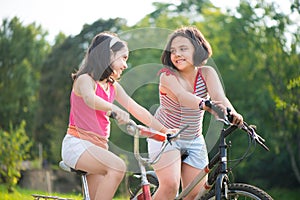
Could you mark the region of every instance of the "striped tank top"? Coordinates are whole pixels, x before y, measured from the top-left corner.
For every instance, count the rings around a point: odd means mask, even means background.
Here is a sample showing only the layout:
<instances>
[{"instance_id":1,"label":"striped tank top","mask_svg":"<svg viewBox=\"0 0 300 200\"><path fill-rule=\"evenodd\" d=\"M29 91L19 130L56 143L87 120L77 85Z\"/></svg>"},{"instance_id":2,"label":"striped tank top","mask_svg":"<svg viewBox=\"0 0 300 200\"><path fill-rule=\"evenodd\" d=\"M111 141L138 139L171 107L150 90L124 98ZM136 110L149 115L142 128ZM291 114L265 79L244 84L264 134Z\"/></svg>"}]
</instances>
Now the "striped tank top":
<instances>
[{"instance_id":1,"label":"striped tank top","mask_svg":"<svg viewBox=\"0 0 300 200\"><path fill-rule=\"evenodd\" d=\"M199 110L195 110L181 105L177 102L167 96L166 94L160 93L159 98L160 96L160 105L155 114L155 118L159 120L164 126L171 129L175 128L176 129L180 129L189 124L189 126L180 136L181 139L193 139L198 136L202 134L202 126L204 111ZM196 78L194 82L194 90L193 94L204 99L208 99L209 97L205 81L202 75L200 67L199 69ZM174 74L173 72L165 68L160 71L160 73L166 73L166 75Z\"/></svg>"}]
</instances>

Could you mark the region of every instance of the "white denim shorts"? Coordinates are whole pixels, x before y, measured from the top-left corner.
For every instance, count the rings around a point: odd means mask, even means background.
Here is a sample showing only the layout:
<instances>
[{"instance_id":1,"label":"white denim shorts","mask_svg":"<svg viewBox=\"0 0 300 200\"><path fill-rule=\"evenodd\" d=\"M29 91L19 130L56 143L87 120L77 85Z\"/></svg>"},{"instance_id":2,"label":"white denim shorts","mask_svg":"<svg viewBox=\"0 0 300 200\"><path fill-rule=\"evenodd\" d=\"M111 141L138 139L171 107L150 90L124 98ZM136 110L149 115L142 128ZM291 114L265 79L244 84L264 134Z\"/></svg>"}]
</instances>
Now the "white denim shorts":
<instances>
[{"instance_id":1,"label":"white denim shorts","mask_svg":"<svg viewBox=\"0 0 300 200\"><path fill-rule=\"evenodd\" d=\"M200 135L200 136L194 139L190 140L178 139L172 142L172 145L168 144L164 151L165 152L176 149L180 151L181 153L185 152L189 155L183 160L184 163L189 164L189 165L198 169L204 169L209 162L208 159L208 155L205 141L203 135ZM148 148L149 158L153 160L157 155L159 152L162 145L162 143L152 139L147 139L148 143Z\"/></svg>"},{"instance_id":2,"label":"white denim shorts","mask_svg":"<svg viewBox=\"0 0 300 200\"><path fill-rule=\"evenodd\" d=\"M62 149L61 153L62 159L66 165L67 164L70 167L74 169L79 158L82 154L84 152L90 147L93 146L97 146L92 143L86 140L83 140L68 134L67 133L62 142Z\"/></svg>"}]
</instances>

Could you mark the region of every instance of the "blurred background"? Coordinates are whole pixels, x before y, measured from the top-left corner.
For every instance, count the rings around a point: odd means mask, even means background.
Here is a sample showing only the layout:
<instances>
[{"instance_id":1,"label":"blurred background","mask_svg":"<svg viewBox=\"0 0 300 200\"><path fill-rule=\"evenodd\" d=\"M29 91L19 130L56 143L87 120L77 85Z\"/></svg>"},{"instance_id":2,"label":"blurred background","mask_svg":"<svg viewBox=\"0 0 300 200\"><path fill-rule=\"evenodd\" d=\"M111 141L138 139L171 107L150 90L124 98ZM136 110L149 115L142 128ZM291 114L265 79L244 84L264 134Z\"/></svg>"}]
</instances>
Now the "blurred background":
<instances>
[{"instance_id":1,"label":"blurred background","mask_svg":"<svg viewBox=\"0 0 300 200\"><path fill-rule=\"evenodd\" d=\"M72 82L70 74L77 69L92 38L99 32L110 31L117 33L122 39L128 42L130 53L128 63L129 67L120 81L124 88L135 100L153 113L159 102L158 95L158 78L155 73L161 68L160 57L168 36L177 27L192 25L200 29L212 46L213 56L207 63L216 68L224 85L227 96L248 123L256 125L258 133L265 138L271 152L267 152L257 146L249 157L233 169L235 180L256 185L268 191L277 188L292 190L300 188L300 28L300 0L285 1L265 0L254 1L246 0L237 1L233 4L221 4L216 1L202 0L160 1L125 1L127 6L115 1L115 5L110 5L100 1L100 5L94 5L92 1L80 2L81 9L76 9L72 1L68 2L50 3L56 10L46 4L43 11L33 5L41 3L33 1L30 12L37 14L36 18L29 18L21 8L28 1L22 1L22 5L14 4L15 12L1 13L0 41L0 184L6 185L9 191L19 184L25 173L34 170L57 170L60 159L61 142L66 132L69 113L69 98ZM130 170L135 170L132 152L132 138L126 134L113 120L110 142L111 149L127 161ZM230 153L234 160L242 157L248 146L247 136L236 134L230 139L233 143ZM67 18L67 24L77 25L71 29L59 23ZM8 11L8 2L0 1L2 9ZM206 117L205 135L209 127L210 117ZM72 9L76 11L77 18L67 15ZM53 25L45 23L45 28L42 19L48 19ZM146 152L146 145L144 141L141 148ZM53 190L48 184L47 190ZM90 18L94 14L98 17ZM120 193L124 192L121 188Z\"/></svg>"}]
</instances>

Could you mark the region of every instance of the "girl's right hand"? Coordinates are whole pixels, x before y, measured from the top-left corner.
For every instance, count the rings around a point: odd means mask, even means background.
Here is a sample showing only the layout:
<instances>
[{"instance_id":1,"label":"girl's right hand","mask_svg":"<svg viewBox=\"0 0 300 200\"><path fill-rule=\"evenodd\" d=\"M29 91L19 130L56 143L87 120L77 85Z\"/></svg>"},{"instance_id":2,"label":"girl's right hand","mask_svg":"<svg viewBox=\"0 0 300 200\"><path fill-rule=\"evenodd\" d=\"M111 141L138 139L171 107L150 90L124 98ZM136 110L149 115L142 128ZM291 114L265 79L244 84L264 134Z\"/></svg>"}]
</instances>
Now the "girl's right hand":
<instances>
[{"instance_id":1,"label":"girl's right hand","mask_svg":"<svg viewBox=\"0 0 300 200\"><path fill-rule=\"evenodd\" d=\"M217 113L209 107L205 105L204 101L200 103L202 103L202 106L203 110L210 112L216 119L219 119L219 117L218 113ZM226 112L226 106L223 105L221 101L212 101L214 105L215 105L221 109L221 111L222 109L225 114Z\"/></svg>"},{"instance_id":2,"label":"girl's right hand","mask_svg":"<svg viewBox=\"0 0 300 200\"><path fill-rule=\"evenodd\" d=\"M118 107L119 106L113 105L112 106L112 111L110 111L116 114L115 117L115 118L119 124L124 124L129 123L130 119L130 116L128 112L126 112Z\"/></svg>"}]
</instances>

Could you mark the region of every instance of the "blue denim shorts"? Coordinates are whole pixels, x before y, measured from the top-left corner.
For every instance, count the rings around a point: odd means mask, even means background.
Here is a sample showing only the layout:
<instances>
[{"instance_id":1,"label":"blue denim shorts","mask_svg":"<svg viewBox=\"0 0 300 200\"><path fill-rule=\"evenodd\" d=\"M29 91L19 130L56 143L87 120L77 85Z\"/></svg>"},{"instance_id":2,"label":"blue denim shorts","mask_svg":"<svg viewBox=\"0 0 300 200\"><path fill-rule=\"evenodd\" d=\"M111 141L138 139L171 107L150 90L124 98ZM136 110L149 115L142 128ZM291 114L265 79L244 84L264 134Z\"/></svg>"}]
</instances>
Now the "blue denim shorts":
<instances>
[{"instance_id":1,"label":"blue denim shorts","mask_svg":"<svg viewBox=\"0 0 300 200\"><path fill-rule=\"evenodd\" d=\"M168 144L164 151L164 152L172 150L178 150L182 153L188 153L187 157L183 160L184 163L189 164L189 165L198 169L203 169L207 166L209 162L208 159L208 155L205 141L203 135L202 135L190 140L178 139L172 142L172 145ZM148 149L149 157L150 159L154 159L157 155L161 149L162 143L152 139L147 139L148 145Z\"/></svg>"}]
</instances>

